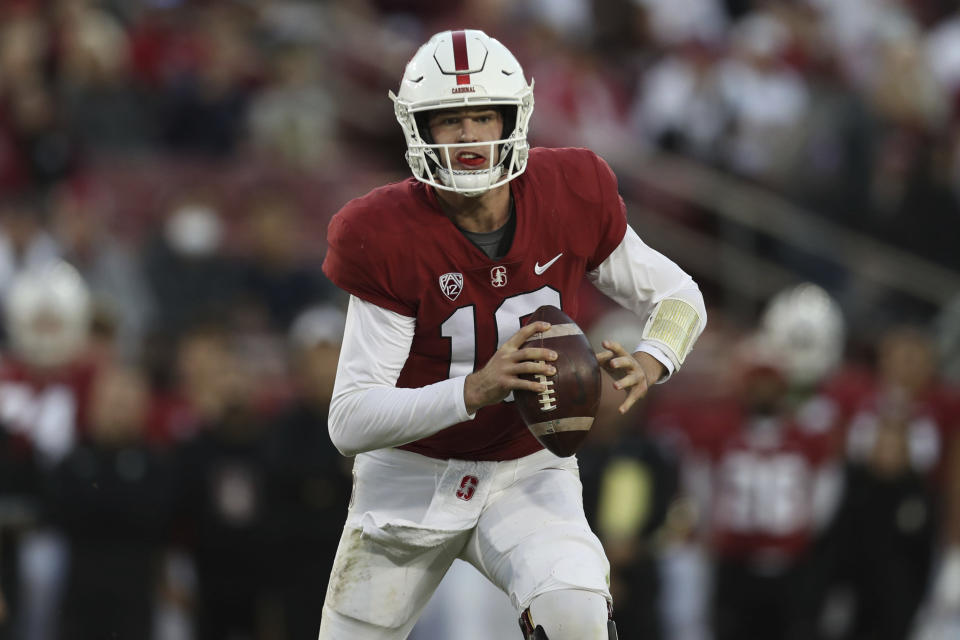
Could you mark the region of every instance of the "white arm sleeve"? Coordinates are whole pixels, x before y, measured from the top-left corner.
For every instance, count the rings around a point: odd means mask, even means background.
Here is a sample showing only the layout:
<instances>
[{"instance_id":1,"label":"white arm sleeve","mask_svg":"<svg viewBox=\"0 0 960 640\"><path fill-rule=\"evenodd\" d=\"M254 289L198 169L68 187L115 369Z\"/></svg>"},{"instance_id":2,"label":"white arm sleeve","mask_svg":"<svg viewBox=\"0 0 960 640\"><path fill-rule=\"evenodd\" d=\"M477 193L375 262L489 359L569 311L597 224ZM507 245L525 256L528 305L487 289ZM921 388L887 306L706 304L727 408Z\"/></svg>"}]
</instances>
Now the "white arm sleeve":
<instances>
[{"instance_id":1,"label":"white arm sleeve","mask_svg":"<svg viewBox=\"0 0 960 640\"><path fill-rule=\"evenodd\" d=\"M444 428L474 418L467 412L463 395L464 377L456 377L418 388L398 388L394 386L407 359L414 334L415 320L352 296L349 301L345 328L333 394L330 405L328 425L332 442L343 455L350 456L366 451L405 444L434 434Z\"/></svg>"},{"instance_id":2,"label":"white arm sleeve","mask_svg":"<svg viewBox=\"0 0 960 640\"><path fill-rule=\"evenodd\" d=\"M627 226L624 238L614 251L595 269L587 274L591 282L603 293L638 316L638 322L643 326L660 302L669 298L686 302L696 311L699 321L690 343L694 342L706 326L707 315L702 295L695 281L675 263L660 253L646 245L631 227ZM661 342L643 341L633 350L648 352L665 366L667 373L659 382L665 381L677 369L685 354L665 354L666 346Z\"/></svg>"}]
</instances>

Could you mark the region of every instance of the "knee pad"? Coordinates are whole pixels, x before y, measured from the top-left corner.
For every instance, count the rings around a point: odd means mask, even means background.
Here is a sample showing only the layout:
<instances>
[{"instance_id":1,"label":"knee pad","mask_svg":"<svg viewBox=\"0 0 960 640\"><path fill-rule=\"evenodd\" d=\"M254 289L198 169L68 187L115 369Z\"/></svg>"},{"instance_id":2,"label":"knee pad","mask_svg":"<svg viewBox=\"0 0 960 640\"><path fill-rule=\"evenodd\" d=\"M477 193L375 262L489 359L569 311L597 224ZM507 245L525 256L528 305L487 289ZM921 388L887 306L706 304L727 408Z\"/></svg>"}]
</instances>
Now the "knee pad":
<instances>
[{"instance_id":1,"label":"knee pad","mask_svg":"<svg viewBox=\"0 0 960 640\"><path fill-rule=\"evenodd\" d=\"M605 598L601 594L580 590L569 589L549 592L536 597L520 617L519 624L526 640L617 640L616 627L612 619L612 612Z\"/></svg>"}]
</instances>

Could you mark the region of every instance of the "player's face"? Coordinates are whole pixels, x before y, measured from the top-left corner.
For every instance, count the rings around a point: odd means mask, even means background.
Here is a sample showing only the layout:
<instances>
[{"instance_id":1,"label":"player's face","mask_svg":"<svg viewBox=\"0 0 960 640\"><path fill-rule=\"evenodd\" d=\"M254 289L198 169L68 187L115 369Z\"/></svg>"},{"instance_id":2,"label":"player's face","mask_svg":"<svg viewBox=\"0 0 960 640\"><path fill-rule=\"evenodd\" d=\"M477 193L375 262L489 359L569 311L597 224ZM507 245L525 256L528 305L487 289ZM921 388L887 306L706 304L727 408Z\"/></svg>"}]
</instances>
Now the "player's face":
<instances>
[{"instance_id":1,"label":"player's face","mask_svg":"<svg viewBox=\"0 0 960 640\"><path fill-rule=\"evenodd\" d=\"M442 110L432 113L428 121L429 129L435 143L441 144L483 143L502 139L503 121L501 113L497 109L468 107L459 109ZM479 170L491 168L498 162L498 150L487 144L479 144L474 147L460 147L450 150L450 161L454 170Z\"/></svg>"}]
</instances>

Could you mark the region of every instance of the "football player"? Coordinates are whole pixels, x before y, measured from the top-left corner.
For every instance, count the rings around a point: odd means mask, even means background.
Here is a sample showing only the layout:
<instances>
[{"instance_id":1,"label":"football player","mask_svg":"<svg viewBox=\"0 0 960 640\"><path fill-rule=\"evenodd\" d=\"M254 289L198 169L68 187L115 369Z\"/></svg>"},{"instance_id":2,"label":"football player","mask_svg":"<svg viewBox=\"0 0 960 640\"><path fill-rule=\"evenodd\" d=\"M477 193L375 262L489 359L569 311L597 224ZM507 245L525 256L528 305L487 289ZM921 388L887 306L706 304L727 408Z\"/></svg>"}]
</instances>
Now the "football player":
<instances>
[{"instance_id":1,"label":"football player","mask_svg":"<svg viewBox=\"0 0 960 640\"><path fill-rule=\"evenodd\" d=\"M811 430L791 412L787 398L789 387L783 370L767 364L756 364L744 372L741 393L726 406L715 404L697 420L711 437L700 440L697 454L704 465L698 495L704 502L706 540L713 559L713 611L714 635L717 640L748 638L787 639L813 637L818 607L819 576L814 567L815 542L835 511L839 469L829 435Z\"/></svg>"},{"instance_id":2,"label":"football player","mask_svg":"<svg viewBox=\"0 0 960 640\"><path fill-rule=\"evenodd\" d=\"M821 384L841 362L845 335L842 312L827 292L810 282L780 291L766 307L757 330L742 337L726 336L731 351L720 358L730 379L725 386L714 377L711 389L695 398L660 398L651 413L651 430L681 445L684 487L703 515L699 529L710 559L712 633L717 640L748 638L783 639L812 637L819 607L815 544L835 512L841 472L833 431L836 408L818 392Z\"/></svg>"},{"instance_id":3,"label":"football player","mask_svg":"<svg viewBox=\"0 0 960 640\"><path fill-rule=\"evenodd\" d=\"M351 296L329 419L330 438L344 455L355 455L353 495L323 607L320 640L404 639L454 558L469 562L509 596L520 617L525 637L555 640L598 640L616 637L608 585L608 560L584 516L576 457L559 458L543 448L527 430L512 402L512 391L546 389L524 374L553 374L556 352L521 346L528 338L551 327L538 321L521 328L523 319L543 304L555 305L576 319L578 292L585 275L606 295L636 313L644 338L638 346L605 341L597 359L627 394L619 409L626 412L654 383L665 381L680 366L707 322L703 299L695 282L673 262L644 244L629 226L615 176L605 162L587 149L530 149L526 136L534 102L532 85L508 48L479 30L437 33L412 56L393 100L414 178L385 186L347 204L330 222L324 272Z\"/></svg>"},{"instance_id":4,"label":"football player","mask_svg":"<svg viewBox=\"0 0 960 640\"><path fill-rule=\"evenodd\" d=\"M60 595L67 564L67 545L59 532L42 518L39 502L40 489L56 464L72 451L85 430L86 405L96 366L87 356L90 332L91 298L87 285L80 274L66 262L54 261L22 271L14 278L4 299L4 320L8 343L0 367L0 500L22 500L32 522L17 533L15 557L19 567L15 592L8 594L18 636L32 638L51 637L57 625Z\"/></svg>"},{"instance_id":5,"label":"football player","mask_svg":"<svg viewBox=\"0 0 960 640\"><path fill-rule=\"evenodd\" d=\"M960 619L960 478L960 409L955 390L941 378L933 342L922 326L890 326L877 343L874 388L863 399L845 431L850 486L844 511L858 514L858 521L846 520L837 525L848 542L842 549L845 559L859 571L852 581L855 606L850 637L897 638L906 636L917 622L929 637L952 637L956 634L935 629L940 625L956 625ZM866 541L861 532L870 532Z\"/></svg>"}]
</instances>

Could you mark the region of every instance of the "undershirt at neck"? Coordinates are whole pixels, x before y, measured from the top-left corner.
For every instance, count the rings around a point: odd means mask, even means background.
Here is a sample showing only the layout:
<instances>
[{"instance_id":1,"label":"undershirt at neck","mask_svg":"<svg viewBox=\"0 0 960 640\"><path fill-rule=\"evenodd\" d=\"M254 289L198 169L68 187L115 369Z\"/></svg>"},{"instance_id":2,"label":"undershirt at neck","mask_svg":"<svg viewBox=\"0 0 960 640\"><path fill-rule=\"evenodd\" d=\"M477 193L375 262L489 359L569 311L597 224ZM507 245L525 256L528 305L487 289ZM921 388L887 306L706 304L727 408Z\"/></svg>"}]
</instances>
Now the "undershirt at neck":
<instances>
[{"instance_id":1,"label":"undershirt at neck","mask_svg":"<svg viewBox=\"0 0 960 640\"><path fill-rule=\"evenodd\" d=\"M460 230L471 242L491 259L498 259L504 257L508 252L512 243L515 227L515 213L511 197L510 206L510 214L506 223L499 228L488 232L471 232L460 228Z\"/></svg>"}]
</instances>

